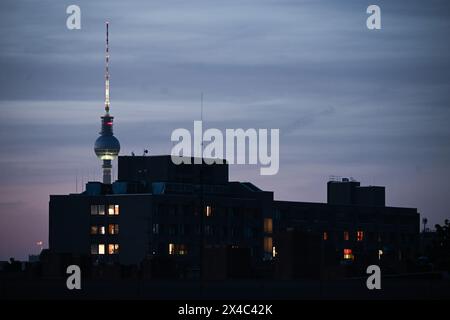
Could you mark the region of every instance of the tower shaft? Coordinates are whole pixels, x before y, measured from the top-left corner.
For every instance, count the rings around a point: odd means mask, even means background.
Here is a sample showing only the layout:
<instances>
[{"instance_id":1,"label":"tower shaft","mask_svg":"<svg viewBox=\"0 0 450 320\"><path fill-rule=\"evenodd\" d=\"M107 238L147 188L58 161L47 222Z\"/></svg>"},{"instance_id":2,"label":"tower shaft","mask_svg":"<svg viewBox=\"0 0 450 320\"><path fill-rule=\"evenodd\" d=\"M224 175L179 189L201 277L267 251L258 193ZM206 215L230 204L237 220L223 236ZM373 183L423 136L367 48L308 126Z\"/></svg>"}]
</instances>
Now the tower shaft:
<instances>
[{"instance_id":1,"label":"tower shaft","mask_svg":"<svg viewBox=\"0 0 450 320\"><path fill-rule=\"evenodd\" d=\"M111 184L112 180L112 165L111 160L103 160L103 166L102 164L103 174L103 183L106 184Z\"/></svg>"}]
</instances>

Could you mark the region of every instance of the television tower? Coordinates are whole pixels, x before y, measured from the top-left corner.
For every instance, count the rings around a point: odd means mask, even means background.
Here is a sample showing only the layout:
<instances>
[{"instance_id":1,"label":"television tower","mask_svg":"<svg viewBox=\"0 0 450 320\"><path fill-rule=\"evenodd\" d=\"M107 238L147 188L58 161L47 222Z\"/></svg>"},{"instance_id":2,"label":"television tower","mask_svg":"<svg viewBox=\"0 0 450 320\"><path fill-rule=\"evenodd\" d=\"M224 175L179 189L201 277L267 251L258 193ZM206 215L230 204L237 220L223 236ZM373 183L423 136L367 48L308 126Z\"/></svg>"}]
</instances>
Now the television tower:
<instances>
[{"instance_id":1,"label":"television tower","mask_svg":"<svg viewBox=\"0 0 450 320\"><path fill-rule=\"evenodd\" d=\"M109 23L106 21L106 40L105 63L105 115L101 117L101 130L100 135L95 142L94 149L96 156L103 161L102 167L103 171L103 184L111 184L112 180L111 174L112 170L112 166L111 162L118 156L120 149L120 144L117 138L113 134L113 121L114 117L109 114L110 105L109 92Z\"/></svg>"}]
</instances>

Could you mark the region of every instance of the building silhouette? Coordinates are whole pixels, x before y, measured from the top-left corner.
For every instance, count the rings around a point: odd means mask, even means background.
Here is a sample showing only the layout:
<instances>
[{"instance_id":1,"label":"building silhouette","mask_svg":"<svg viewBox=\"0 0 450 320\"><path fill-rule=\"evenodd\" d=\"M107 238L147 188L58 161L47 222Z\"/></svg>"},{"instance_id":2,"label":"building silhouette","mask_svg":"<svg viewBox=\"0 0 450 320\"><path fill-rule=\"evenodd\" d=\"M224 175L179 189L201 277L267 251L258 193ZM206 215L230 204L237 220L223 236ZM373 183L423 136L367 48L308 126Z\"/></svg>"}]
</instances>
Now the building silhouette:
<instances>
[{"instance_id":1,"label":"building silhouette","mask_svg":"<svg viewBox=\"0 0 450 320\"><path fill-rule=\"evenodd\" d=\"M228 164L199 165L187 164L175 165L169 155L163 156L120 156L118 162L118 180L111 184L96 182L87 182L86 191L76 194L50 196L50 212L49 245L52 252L64 254L89 255L96 263L116 263L124 265L137 265L147 260L158 261L171 260L183 274L195 275L202 268L214 278L207 268L213 268L215 258L232 264L224 271L244 275L251 270L294 277L313 276L329 267L365 265L369 263L385 263L395 266L414 257L417 245L420 225L417 209L388 207L384 206L384 187L361 187L359 182L346 180L328 182L328 203L295 202L274 200L274 192L262 190L249 182L233 182L228 180Z\"/></svg>"}]
</instances>

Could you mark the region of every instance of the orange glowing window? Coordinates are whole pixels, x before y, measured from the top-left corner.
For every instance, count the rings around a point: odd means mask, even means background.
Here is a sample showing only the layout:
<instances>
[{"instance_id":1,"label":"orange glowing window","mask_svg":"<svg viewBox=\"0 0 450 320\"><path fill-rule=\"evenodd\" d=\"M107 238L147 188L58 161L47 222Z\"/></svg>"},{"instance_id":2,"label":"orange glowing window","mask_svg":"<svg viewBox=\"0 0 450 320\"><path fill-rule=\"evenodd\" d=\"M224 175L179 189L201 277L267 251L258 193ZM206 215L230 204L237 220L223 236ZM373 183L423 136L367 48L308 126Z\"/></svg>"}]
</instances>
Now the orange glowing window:
<instances>
[{"instance_id":1,"label":"orange glowing window","mask_svg":"<svg viewBox=\"0 0 450 320\"><path fill-rule=\"evenodd\" d=\"M90 233L92 235L98 234L98 227L96 226L91 226Z\"/></svg>"},{"instance_id":2,"label":"orange glowing window","mask_svg":"<svg viewBox=\"0 0 450 320\"><path fill-rule=\"evenodd\" d=\"M110 235L114 235L119 233L119 225L117 224L109 224L108 227L108 232Z\"/></svg>"},{"instance_id":3,"label":"orange glowing window","mask_svg":"<svg viewBox=\"0 0 450 320\"><path fill-rule=\"evenodd\" d=\"M328 232L323 232L323 240L326 241L328 240Z\"/></svg>"},{"instance_id":4,"label":"orange glowing window","mask_svg":"<svg viewBox=\"0 0 450 320\"><path fill-rule=\"evenodd\" d=\"M273 252L273 241L272 237L264 237L264 252L272 254Z\"/></svg>"},{"instance_id":5,"label":"orange glowing window","mask_svg":"<svg viewBox=\"0 0 450 320\"><path fill-rule=\"evenodd\" d=\"M364 239L364 232L362 231L357 231L357 241L363 241Z\"/></svg>"},{"instance_id":6,"label":"orange glowing window","mask_svg":"<svg viewBox=\"0 0 450 320\"><path fill-rule=\"evenodd\" d=\"M264 232L267 233L272 233L273 231L273 220L270 218L265 218L264 221Z\"/></svg>"},{"instance_id":7,"label":"orange glowing window","mask_svg":"<svg viewBox=\"0 0 450 320\"><path fill-rule=\"evenodd\" d=\"M211 217L213 213L212 207L209 205L207 205L205 209L205 212L207 217Z\"/></svg>"},{"instance_id":8,"label":"orange glowing window","mask_svg":"<svg viewBox=\"0 0 450 320\"><path fill-rule=\"evenodd\" d=\"M344 239L345 241L349 241L350 236L349 238L349 232L348 231L344 231Z\"/></svg>"},{"instance_id":9,"label":"orange glowing window","mask_svg":"<svg viewBox=\"0 0 450 320\"><path fill-rule=\"evenodd\" d=\"M119 244L109 244L108 247L108 254L112 255L114 254L118 254L119 252Z\"/></svg>"}]
</instances>

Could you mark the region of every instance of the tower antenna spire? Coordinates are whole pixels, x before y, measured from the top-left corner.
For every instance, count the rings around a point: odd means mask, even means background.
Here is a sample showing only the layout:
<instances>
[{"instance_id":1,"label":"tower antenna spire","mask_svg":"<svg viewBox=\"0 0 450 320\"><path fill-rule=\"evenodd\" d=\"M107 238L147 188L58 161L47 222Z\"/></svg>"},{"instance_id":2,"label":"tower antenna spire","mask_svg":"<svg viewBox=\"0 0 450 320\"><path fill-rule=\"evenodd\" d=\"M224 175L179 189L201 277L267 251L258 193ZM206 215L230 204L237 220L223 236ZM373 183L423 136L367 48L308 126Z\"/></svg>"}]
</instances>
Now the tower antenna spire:
<instances>
[{"instance_id":1,"label":"tower antenna spire","mask_svg":"<svg viewBox=\"0 0 450 320\"><path fill-rule=\"evenodd\" d=\"M106 39L105 60L105 109L106 113L109 113L110 106L109 87L109 23L110 22L106 21Z\"/></svg>"}]
</instances>

